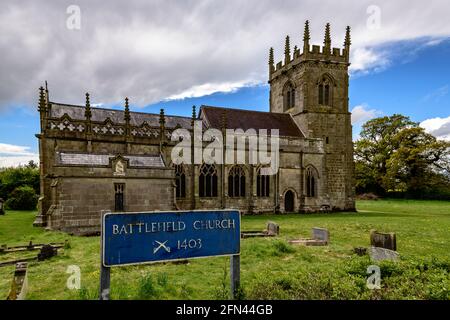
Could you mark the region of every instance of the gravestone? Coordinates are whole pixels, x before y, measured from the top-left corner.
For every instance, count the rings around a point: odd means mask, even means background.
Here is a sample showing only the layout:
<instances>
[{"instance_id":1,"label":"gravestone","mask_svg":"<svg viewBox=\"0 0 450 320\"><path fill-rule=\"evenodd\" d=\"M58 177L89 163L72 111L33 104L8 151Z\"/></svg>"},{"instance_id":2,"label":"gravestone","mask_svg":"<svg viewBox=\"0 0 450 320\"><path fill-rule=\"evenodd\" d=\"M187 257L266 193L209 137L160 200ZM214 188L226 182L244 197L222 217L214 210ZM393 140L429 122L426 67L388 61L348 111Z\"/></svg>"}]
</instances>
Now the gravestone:
<instances>
[{"instance_id":1,"label":"gravestone","mask_svg":"<svg viewBox=\"0 0 450 320\"><path fill-rule=\"evenodd\" d=\"M5 214L4 207L4 201L1 197L0 200L0 215L4 215Z\"/></svg>"},{"instance_id":2,"label":"gravestone","mask_svg":"<svg viewBox=\"0 0 450 320\"><path fill-rule=\"evenodd\" d=\"M316 246L323 246L328 245L329 241L329 232L327 229L323 228L314 227L313 229L312 227L312 239L301 239L289 240L288 242L291 244L295 245Z\"/></svg>"},{"instance_id":3,"label":"gravestone","mask_svg":"<svg viewBox=\"0 0 450 320\"><path fill-rule=\"evenodd\" d=\"M270 235L279 235L279 225L271 221L269 221L267 225L267 234Z\"/></svg>"},{"instance_id":4,"label":"gravestone","mask_svg":"<svg viewBox=\"0 0 450 320\"><path fill-rule=\"evenodd\" d=\"M44 245L41 249L39 254L38 255L38 261L42 261L50 258L57 255L57 249L55 248L51 245Z\"/></svg>"},{"instance_id":5,"label":"gravestone","mask_svg":"<svg viewBox=\"0 0 450 320\"><path fill-rule=\"evenodd\" d=\"M24 300L28 289L27 272L27 262L18 262L16 266L11 287L10 292L6 300Z\"/></svg>"},{"instance_id":6,"label":"gravestone","mask_svg":"<svg viewBox=\"0 0 450 320\"><path fill-rule=\"evenodd\" d=\"M388 260L389 261L398 261L399 259L399 254L395 251L387 249L380 247L375 247L373 246L369 248L369 255L372 260L377 262L382 261Z\"/></svg>"},{"instance_id":7,"label":"gravestone","mask_svg":"<svg viewBox=\"0 0 450 320\"><path fill-rule=\"evenodd\" d=\"M372 230L370 234L370 238L371 246L383 248L395 251L397 250L396 243L396 234L394 233L385 233L377 232L376 230Z\"/></svg>"},{"instance_id":8,"label":"gravestone","mask_svg":"<svg viewBox=\"0 0 450 320\"><path fill-rule=\"evenodd\" d=\"M324 241L327 245L329 242L329 232L327 229L323 228L314 227L313 229L312 227L312 238L315 240L319 240Z\"/></svg>"}]
</instances>

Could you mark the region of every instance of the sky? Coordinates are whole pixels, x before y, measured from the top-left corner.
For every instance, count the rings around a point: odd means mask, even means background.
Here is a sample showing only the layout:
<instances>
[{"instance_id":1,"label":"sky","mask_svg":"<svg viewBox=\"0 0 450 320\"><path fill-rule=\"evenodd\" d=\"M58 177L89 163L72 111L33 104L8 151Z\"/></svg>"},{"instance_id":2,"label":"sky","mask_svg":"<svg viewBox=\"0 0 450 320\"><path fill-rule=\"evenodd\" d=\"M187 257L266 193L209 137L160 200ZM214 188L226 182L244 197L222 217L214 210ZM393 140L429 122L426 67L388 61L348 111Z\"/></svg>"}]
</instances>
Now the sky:
<instances>
[{"instance_id":1,"label":"sky","mask_svg":"<svg viewBox=\"0 0 450 320\"><path fill-rule=\"evenodd\" d=\"M93 105L111 108L122 108L124 97L129 96L132 110L157 113L161 107L169 114L190 116L192 105L214 105L265 111L269 110L268 61L269 48L274 47L276 61L282 60L285 36L290 34L292 46L302 47L304 20L310 20L311 44L322 45L325 23L331 22L332 47L342 47L346 25L351 26L352 34L350 77L350 108L352 112L353 136L357 139L362 124L371 118L399 113L409 116L437 138L450 140L450 25L448 21L450 6L448 0L411 1L317 0L273 1L269 0L223 1L214 0L88 1L3 0L0 12L0 50L2 54L0 76L0 167L27 163L31 159L38 161L38 145L36 135L39 131L39 119L37 111L38 89L47 80L52 101L84 105L84 94L89 91Z\"/></svg>"}]
</instances>

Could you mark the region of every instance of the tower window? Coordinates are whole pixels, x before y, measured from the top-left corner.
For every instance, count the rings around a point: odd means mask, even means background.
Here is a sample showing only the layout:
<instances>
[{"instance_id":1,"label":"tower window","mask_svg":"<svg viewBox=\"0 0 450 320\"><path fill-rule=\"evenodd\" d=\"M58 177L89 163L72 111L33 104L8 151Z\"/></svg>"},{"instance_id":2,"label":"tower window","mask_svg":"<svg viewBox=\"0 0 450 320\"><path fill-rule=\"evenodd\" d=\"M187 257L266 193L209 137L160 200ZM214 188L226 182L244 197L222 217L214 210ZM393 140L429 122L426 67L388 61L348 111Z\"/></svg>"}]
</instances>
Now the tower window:
<instances>
[{"instance_id":1,"label":"tower window","mask_svg":"<svg viewBox=\"0 0 450 320\"><path fill-rule=\"evenodd\" d=\"M217 197L218 193L218 183L217 172L216 167L212 164L203 164L200 169L199 182L199 197Z\"/></svg>"},{"instance_id":2,"label":"tower window","mask_svg":"<svg viewBox=\"0 0 450 320\"><path fill-rule=\"evenodd\" d=\"M270 176L268 175L262 175L261 172L261 166L257 171L257 196L260 197L268 197L270 192Z\"/></svg>"},{"instance_id":3,"label":"tower window","mask_svg":"<svg viewBox=\"0 0 450 320\"><path fill-rule=\"evenodd\" d=\"M246 180L245 173L244 169L240 166L233 166L229 172L228 177L228 196L233 197L245 197L245 188Z\"/></svg>"},{"instance_id":4,"label":"tower window","mask_svg":"<svg viewBox=\"0 0 450 320\"><path fill-rule=\"evenodd\" d=\"M115 211L123 211L124 209L124 192L125 184L121 183L116 183L114 184L115 196Z\"/></svg>"},{"instance_id":5,"label":"tower window","mask_svg":"<svg viewBox=\"0 0 450 320\"><path fill-rule=\"evenodd\" d=\"M325 75L318 84L318 101L319 105L323 105L327 106L331 105L331 88L332 88L331 84L331 80L327 77Z\"/></svg>"},{"instance_id":6,"label":"tower window","mask_svg":"<svg viewBox=\"0 0 450 320\"><path fill-rule=\"evenodd\" d=\"M309 197L316 197L317 195L317 173L315 169L311 167L308 167L306 171L306 196Z\"/></svg>"},{"instance_id":7,"label":"tower window","mask_svg":"<svg viewBox=\"0 0 450 320\"><path fill-rule=\"evenodd\" d=\"M295 89L291 82L288 82L285 86L283 90L283 97L284 101L283 106L283 110L285 111L295 106Z\"/></svg>"},{"instance_id":8,"label":"tower window","mask_svg":"<svg viewBox=\"0 0 450 320\"><path fill-rule=\"evenodd\" d=\"M174 167L175 171L176 187L176 197L179 198L185 198L186 196L186 177L183 165L179 164L181 165L175 165Z\"/></svg>"}]
</instances>

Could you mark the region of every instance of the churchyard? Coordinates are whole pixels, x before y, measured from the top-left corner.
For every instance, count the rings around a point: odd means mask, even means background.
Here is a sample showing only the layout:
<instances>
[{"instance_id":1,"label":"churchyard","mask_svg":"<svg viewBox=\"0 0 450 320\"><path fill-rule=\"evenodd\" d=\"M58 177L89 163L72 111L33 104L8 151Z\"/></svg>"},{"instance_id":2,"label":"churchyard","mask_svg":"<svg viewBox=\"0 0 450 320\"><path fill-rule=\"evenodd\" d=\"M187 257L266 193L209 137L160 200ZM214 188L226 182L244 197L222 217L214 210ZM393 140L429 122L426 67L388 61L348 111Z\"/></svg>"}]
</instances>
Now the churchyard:
<instances>
[{"instance_id":1,"label":"churchyard","mask_svg":"<svg viewBox=\"0 0 450 320\"><path fill-rule=\"evenodd\" d=\"M450 299L450 202L439 201L394 200L360 201L356 202L359 213L305 214L246 216L242 217L242 231L264 230L268 221L272 221L280 226L279 236L261 237L252 237L241 239L241 298L248 299ZM7 211L5 216L0 216L0 245L15 246L32 243L68 243L58 250L58 255L42 262L34 261L28 263L28 286L27 299L98 299L100 246L99 237L77 237L33 227L35 212L23 211ZM229 297L229 258L215 257L194 260L150 265L115 267L111 272L111 299L223 299ZM370 233L374 229L383 232L396 232L397 250L400 256L400 262L371 262L367 255L359 256L354 253L354 248L370 246ZM329 244L321 246L292 245L287 241L302 238L309 238L313 227L326 228L329 232ZM0 298L4 299L8 295L14 271L14 265L0 267ZM367 289L367 267L374 264L379 265L381 272L381 289ZM81 273L80 289L69 289L66 282L71 275L69 266L79 266ZM36 256L36 251L20 251L0 254L0 261Z\"/></svg>"}]
</instances>

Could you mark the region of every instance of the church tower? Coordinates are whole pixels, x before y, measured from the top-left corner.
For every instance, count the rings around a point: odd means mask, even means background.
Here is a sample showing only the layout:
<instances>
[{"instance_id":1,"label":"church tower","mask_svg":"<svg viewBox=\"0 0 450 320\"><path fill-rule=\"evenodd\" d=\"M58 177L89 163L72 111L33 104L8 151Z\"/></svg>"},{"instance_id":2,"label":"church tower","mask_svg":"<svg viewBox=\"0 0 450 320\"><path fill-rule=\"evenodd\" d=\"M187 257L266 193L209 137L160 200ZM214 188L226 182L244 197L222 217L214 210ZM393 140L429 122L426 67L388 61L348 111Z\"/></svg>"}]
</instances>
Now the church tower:
<instances>
[{"instance_id":1,"label":"church tower","mask_svg":"<svg viewBox=\"0 0 450 320\"><path fill-rule=\"evenodd\" d=\"M310 37L309 22L306 20L303 38L303 50L298 49L296 45L291 55L290 39L287 35L285 42L284 59L274 66L274 53L271 47L269 57L270 111L280 113L290 113L307 138L323 139L325 153L327 188L325 197L329 197L331 205L337 210L354 210L354 172L351 115L349 111L349 102L348 93L349 77L348 73L350 44L350 27L347 27L343 49L332 47L331 40L330 23L326 24L323 46L314 45L310 46Z\"/></svg>"}]
</instances>

